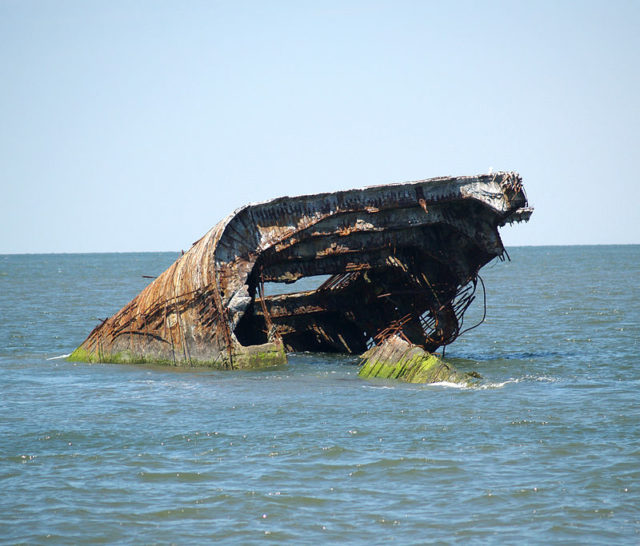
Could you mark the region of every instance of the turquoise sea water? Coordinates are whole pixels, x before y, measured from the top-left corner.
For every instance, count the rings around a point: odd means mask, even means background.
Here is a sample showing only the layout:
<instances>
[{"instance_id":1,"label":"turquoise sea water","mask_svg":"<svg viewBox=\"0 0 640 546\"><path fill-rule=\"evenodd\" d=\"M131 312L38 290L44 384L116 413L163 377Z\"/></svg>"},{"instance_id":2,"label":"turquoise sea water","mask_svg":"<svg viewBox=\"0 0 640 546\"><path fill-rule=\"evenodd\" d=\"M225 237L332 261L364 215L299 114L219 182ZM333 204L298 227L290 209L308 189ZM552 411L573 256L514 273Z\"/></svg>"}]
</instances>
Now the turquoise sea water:
<instances>
[{"instance_id":1,"label":"turquoise sea water","mask_svg":"<svg viewBox=\"0 0 640 546\"><path fill-rule=\"evenodd\" d=\"M472 389L359 380L354 357L292 354L289 366L258 372L230 372L68 362L58 356L72 352L99 320L117 311L149 282L141 275L157 275L178 257L170 253L0 256L0 543L239 544L381 543L418 544L436 542L458 544L546 543L563 544L636 544L640 543L640 246L512 248L511 262L490 264L481 272L487 287L488 317L484 324L447 348L447 359L463 370L477 370L485 379ZM477 303L466 321L471 326L482 309Z\"/></svg>"}]
</instances>

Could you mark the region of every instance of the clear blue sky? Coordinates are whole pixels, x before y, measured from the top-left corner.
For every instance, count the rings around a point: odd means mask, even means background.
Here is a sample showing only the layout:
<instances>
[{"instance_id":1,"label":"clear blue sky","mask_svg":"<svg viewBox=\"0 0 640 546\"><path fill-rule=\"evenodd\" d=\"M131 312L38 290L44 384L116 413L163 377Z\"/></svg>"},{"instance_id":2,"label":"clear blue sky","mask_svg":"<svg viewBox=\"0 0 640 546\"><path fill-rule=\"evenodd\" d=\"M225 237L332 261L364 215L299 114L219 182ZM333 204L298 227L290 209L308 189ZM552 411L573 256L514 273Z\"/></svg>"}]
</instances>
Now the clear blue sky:
<instances>
[{"instance_id":1,"label":"clear blue sky","mask_svg":"<svg viewBox=\"0 0 640 546\"><path fill-rule=\"evenodd\" d=\"M0 0L0 253L172 250L186 249L220 219L242 204L276 197L449 175L475 174L494 169L520 171L535 211L531 223L502 229L506 245L640 243L640 1L564 2L291 1L257 2L56 1Z\"/></svg>"}]
</instances>

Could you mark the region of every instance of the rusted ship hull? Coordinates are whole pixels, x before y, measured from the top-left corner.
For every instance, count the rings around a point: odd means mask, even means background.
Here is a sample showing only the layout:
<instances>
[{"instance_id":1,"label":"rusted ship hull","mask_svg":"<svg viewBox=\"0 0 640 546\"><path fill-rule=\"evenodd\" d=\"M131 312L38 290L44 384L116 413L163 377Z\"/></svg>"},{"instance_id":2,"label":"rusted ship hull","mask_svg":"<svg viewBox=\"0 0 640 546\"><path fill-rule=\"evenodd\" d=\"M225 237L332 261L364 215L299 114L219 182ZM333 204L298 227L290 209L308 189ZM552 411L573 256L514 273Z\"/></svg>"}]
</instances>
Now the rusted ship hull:
<instances>
[{"instance_id":1,"label":"rusted ship hull","mask_svg":"<svg viewBox=\"0 0 640 546\"><path fill-rule=\"evenodd\" d=\"M226 368L238 368L285 362L285 351L321 351L362 353L377 340L396 333L429 351L450 343L460 334L464 312L473 298L479 269L492 259L505 255L498 228L506 223L528 219L531 214L519 175L515 173L499 173L469 177L448 177L307 196L285 197L240 208L215 226L170 267L121 310L96 327L70 358L79 360L115 362L162 362L183 365L209 365ZM331 275L317 290L269 297L264 296L264 282L291 282L313 275Z\"/></svg>"}]
</instances>

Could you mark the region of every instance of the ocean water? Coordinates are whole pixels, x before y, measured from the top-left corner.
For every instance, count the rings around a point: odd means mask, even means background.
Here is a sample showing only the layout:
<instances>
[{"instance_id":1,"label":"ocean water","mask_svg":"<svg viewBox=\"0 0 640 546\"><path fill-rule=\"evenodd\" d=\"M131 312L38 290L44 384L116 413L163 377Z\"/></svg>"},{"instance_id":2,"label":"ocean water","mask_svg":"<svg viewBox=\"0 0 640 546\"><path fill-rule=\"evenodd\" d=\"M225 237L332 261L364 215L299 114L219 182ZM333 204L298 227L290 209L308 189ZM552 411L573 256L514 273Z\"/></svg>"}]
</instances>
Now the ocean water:
<instances>
[{"instance_id":1,"label":"ocean water","mask_svg":"<svg viewBox=\"0 0 640 546\"><path fill-rule=\"evenodd\" d=\"M237 544L385 543L510 544L640 544L640 246L509 248L512 262L494 262L481 271L487 290L487 321L447 347L446 358L462 370L476 370L484 378L476 388L360 380L354 357L304 354L291 355L289 366L262 371L235 372L143 366L70 363L61 358L79 345L99 320L117 311L149 282L142 275L158 275L178 256L171 253L0 256L0 543ZM470 326L482 312L481 297L467 317Z\"/></svg>"}]
</instances>

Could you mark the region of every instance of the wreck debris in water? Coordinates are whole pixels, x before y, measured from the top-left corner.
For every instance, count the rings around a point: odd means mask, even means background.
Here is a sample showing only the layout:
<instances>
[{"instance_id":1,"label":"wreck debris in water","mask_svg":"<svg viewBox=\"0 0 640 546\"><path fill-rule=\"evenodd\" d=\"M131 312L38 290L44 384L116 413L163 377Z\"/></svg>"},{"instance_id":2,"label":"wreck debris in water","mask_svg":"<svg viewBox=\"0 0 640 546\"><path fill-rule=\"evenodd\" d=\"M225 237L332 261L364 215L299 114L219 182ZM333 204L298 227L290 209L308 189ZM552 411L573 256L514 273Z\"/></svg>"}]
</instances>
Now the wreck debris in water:
<instances>
[{"instance_id":1,"label":"wreck debris in water","mask_svg":"<svg viewBox=\"0 0 640 546\"><path fill-rule=\"evenodd\" d=\"M364 353L361 357L363 362L358 375L363 378L370 378L393 379L411 383L433 383L446 382L469 386L473 385L481 376L474 372L468 373L459 371L436 355L425 351L420 347L410 343L398 335L391 335Z\"/></svg>"},{"instance_id":2,"label":"wreck debris in water","mask_svg":"<svg viewBox=\"0 0 640 546\"><path fill-rule=\"evenodd\" d=\"M508 223L527 220L531 214L519 174L510 171L469 177L448 177L298 197L284 197L240 208L212 228L179 259L117 313L96 327L70 358L76 360L110 362L160 362L181 365L209 365L224 368L241 368L286 362L285 351L315 351L359 354L394 334L429 352L451 343L461 334L464 313L475 297L479 269L494 258L506 256L497 228ZM315 290L272 296L265 295L264 283L289 283L314 275L331 275Z\"/></svg>"}]
</instances>

